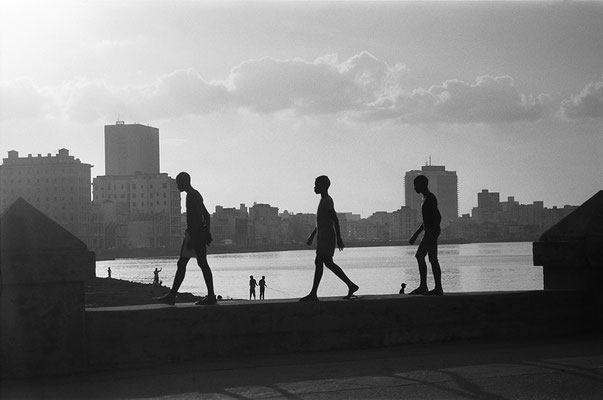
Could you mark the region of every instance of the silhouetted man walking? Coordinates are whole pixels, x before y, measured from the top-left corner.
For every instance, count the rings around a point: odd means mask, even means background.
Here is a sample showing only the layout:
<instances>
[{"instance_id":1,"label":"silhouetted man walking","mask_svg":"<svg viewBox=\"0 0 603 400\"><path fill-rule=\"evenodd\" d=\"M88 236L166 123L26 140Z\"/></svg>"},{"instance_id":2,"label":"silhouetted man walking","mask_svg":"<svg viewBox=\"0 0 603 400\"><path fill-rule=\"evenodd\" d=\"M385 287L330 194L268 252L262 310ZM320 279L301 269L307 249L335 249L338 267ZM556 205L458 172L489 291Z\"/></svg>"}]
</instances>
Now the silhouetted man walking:
<instances>
[{"instance_id":1,"label":"silhouetted man walking","mask_svg":"<svg viewBox=\"0 0 603 400\"><path fill-rule=\"evenodd\" d=\"M423 223L412 236L409 241L410 244L414 244L419 234L424 231L423 237L415 255L418 263L420 276L420 286L409 294L414 295L443 295L443 290L441 280L441 270L437 255L437 241L440 234L440 229L441 215L438 209L437 200L436 196L428 190L428 178L423 175L419 175L414 180L414 188L417 193L422 194L423 198L421 209ZM435 284L435 288L429 292L427 285L427 266L425 260L427 255L432 268Z\"/></svg>"},{"instance_id":2,"label":"silhouetted man walking","mask_svg":"<svg viewBox=\"0 0 603 400\"><path fill-rule=\"evenodd\" d=\"M210 216L204 204L201 194L191 186L189 173L182 172L177 175L176 179L177 187L180 192L186 192L186 212L187 228L181 249L181 253L177 263L177 270L171 290L165 295L155 300L168 304L173 305L177 296L178 290L184 279L187 264L191 257L196 257L198 264L202 271L207 288L208 293L205 298L194 303L198 305L209 305L216 304L217 300L214 292L212 272L207 261L207 251L206 246L210 244L212 240L210 232Z\"/></svg>"},{"instance_id":3,"label":"silhouetted man walking","mask_svg":"<svg viewBox=\"0 0 603 400\"><path fill-rule=\"evenodd\" d=\"M344 244L341 235L339 222L334 207L334 201L328 193L330 185L330 181L328 177L323 175L315 179L314 193L322 195L317 212L317 225L307 240L307 245L311 245L315 236L317 235L317 243L315 263L315 274L312 289L308 295L300 299L300 301L318 301L317 292L323 273L323 264L328 268L348 286L348 293L344 298L348 299L355 298L354 293L358 290L358 286L351 281L339 266L333 262L333 258L336 245L341 252L344 248Z\"/></svg>"}]
</instances>

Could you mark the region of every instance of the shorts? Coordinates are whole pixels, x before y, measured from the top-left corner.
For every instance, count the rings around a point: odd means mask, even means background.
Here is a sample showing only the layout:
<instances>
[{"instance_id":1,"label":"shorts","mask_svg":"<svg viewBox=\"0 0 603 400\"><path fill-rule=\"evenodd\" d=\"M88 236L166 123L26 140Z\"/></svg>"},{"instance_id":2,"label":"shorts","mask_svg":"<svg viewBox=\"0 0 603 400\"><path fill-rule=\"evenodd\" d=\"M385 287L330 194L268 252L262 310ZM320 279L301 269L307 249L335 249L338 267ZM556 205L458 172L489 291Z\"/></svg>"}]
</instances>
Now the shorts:
<instances>
[{"instance_id":1,"label":"shorts","mask_svg":"<svg viewBox=\"0 0 603 400\"><path fill-rule=\"evenodd\" d=\"M326 234L318 235L317 242L316 254L322 255L324 256L333 257L335 252L336 244L336 239L334 234L332 235Z\"/></svg>"},{"instance_id":2,"label":"shorts","mask_svg":"<svg viewBox=\"0 0 603 400\"><path fill-rule=\"evenodd\" d=\"M423 237L415 255L415 257L419 258L423 258L428 254L430 260L437 260L437 246L440 230L433 230L429 231L425 231Z\"/></svg>"},{"instance_id":3,"label":"shorts","mask_svg":"<svg viewBox=\"0 0 603 400\"><path fill-rule=\"evenodd\" d=\"M190 258L196 258L198 254L198 251L202 251L205 250L205 244L201 245L202 247L195 246L191 249L188 248L191 239L188 233L186 233L181 248L180 255L181 257Z\"/></svg>"}]
</instances>

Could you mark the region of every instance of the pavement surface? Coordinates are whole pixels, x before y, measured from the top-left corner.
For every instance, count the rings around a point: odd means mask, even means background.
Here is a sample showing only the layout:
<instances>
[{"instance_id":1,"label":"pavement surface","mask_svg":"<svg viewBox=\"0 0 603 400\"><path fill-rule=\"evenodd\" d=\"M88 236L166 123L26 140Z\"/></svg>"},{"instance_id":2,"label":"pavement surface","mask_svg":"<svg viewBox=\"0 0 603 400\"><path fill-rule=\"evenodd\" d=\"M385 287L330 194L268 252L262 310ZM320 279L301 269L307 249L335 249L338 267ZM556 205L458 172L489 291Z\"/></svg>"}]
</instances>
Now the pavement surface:
<instances>
[{"instance_id":1,"label":"pavement surface","mask_svg":"<svg viewBox=\"0 0 603 400\"><path fill-rule=\"evenodd\" d=\"M578 337L537 340L484 340L331 352L215 359L130 370L108 371L67 378L1 381L0 399L85 399L89 398L124 399L195 399L228 400L272 399L307 400L332 399L486 399L500 400L521 399L603 399L603 337L586 336Z\"/></svg>"}]
</instances>

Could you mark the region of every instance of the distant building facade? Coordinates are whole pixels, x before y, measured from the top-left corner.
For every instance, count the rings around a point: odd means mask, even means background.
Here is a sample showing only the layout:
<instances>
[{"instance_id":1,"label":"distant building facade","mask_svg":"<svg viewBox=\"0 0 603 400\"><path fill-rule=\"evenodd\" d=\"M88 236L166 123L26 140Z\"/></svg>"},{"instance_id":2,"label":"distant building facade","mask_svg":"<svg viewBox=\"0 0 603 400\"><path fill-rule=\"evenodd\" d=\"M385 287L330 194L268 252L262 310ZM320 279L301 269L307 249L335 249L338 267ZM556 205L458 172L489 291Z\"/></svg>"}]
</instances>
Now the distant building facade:
<instances>
[{"instance_id":1,"label":"distant building facade","mask_svg":"<svg viewBox=\"0 0 603 400\"><path fill-rule=\"evenodd\" d=\"M174 179L170 177L165 173L145 174L106 176L97 176L93 181L94 204L102 209L104 225L104 235L102 247L106 249L117 248L175 248L181 243L183 231L181 221L181 198Z\"/></svg>"},{"instance_id":2,"label":"distant building facade","mask_svg":"<svg viewBox=\"0 0 603 400\"><path fill-rule=\"evenodd\" d=\"M245 204L240 204L239 208L225 208L219 205L215 207L215 211L211 217L211 232L213 241L219 244L230 245L247 246L248 242L248 226L249 214Z\"/></svg>"},{"instance_id":3,"label":"distant building facade","mask_svg":"<svg viewBox=\"0 0 603 400\"><path fill-rule=\"evenodd\" d=\"M478 206L473 208L471 218L468 214L452 222L443 233L442 237L449 240L470 242L521 241L530 241L537 240L542 233L568 215L578 207L566 205L562 208L554 207L550 209L545 207L543 201L534 201L530 204L521 204L512 196L508 197L506 201L500 201L500 194L496 192L491 192L487 189L483 189L477 196Z\"/></svg>"},{"instance_id":4,"label":"distant building facade","mask_svg":"<svg viewBox=\"0 0 603 400\"><path fill-rule=\"evenodd\" d=\"M500 201L500 194L497 192L491 192L487 189L483 189L480 193L477 194L477 207L472 210L473 216L477 222L493 222L496 217L502 209Z\"/></svg>"},{"instance_id":5,"label":"distant building facade","mask_svg":"<svg viewBox=\"0 0 603 400\"><path fill-rule=\"evenodd\" d=\"M436 195L438 202L438 207L442 216L442 224L445 225L458 218L458 179L456 171L447 171L444 166L425 165L419 170L414 170L406 172L404 180L405 194L405 205L418 212L420 218L420 213L422 201L422 196L414 191L414 179L420 175L425 175L429 181L429 190Z\"/></svg>"},{"instance_id":6,"label":"distant building facade","mask_svg":"<svg viewBox=\"0 0 603 400\"><path fill-rule=\"evenodd\" d=\"M0 167L0 213L16 200L21 197L75 235L90 246L91 240L98 228L98 214L92 213L91 200L91 189L90 185L92 165L84 163L69 154L69 150L62 148L54 156L49 153L45 156L39 154L35 156L19 157L19 153L13 150L8 152L8 157L3 159L3 163Z\"/></svg>"},{"instance_id":7,"label":"distant building facade","mask_svg":"<svg viewBox=\"0 0 603 400\"><path fill-rule=\"evenodd\" d=\"M104 130L105 140L105 176L145 174L158 174L160 170L159 129L141 124L126 124L122 121L117 121L115 125L106 125Z\"/></svg>"},{"instance_id":8,"label":"distant building facade","mask_svg":"<svg viewBox=\"0 0 603 400\"><path fill-rule=\"evenodd\" d=\"M283 241L283 237L285 237L284 226L278 212L278 207L273 207L268 204L263 204L255 203L249 210L249 244L254 245L272 245L281 244Z\"/></svg>"}]
</instances>

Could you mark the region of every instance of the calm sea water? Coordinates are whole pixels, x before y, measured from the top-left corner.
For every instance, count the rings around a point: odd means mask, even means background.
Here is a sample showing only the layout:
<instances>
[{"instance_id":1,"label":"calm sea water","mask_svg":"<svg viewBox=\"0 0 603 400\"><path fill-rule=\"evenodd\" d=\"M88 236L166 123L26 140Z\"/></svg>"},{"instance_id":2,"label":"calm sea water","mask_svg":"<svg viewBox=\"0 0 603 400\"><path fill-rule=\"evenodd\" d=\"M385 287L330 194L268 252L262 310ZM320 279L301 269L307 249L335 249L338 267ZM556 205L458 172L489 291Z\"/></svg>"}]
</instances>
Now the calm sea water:
<instances>
[{"instance_id":1,"label":"calm sea water","mask_svg":"<svg viewBox=\"0 0 603 400\"><path fill-rule=\"evenodd\" d=\"M532 266L531 242L516 243L500 243L439 245L439 257L442 270L442 279L445 292L506 291L519 290L543 290L542 267ZM216 292L226 298L248 298L249 288L248 283L250 274L258 281L264 274L267 283L266 298L296 298L306 295L312 286L315 251L310 250L209 255L208 260L213 273ZM334 260L360 288L358 294L387 294L398 293L402 282L407 283L407 293L418 285L419 280L417 264L414 256L417 246L347 248L342 252L337 251ZM154 268L161 268L160 278L166 286L170 287L176 270L176 257L160 258L137 258L100 261L96 264L97 277L106 277L108 266L112 271L112 277L137 282L152 283ZM190 259L186 277L179 291L202 295L207 294L202 274L194 259ZM338 296L347 294L347 287L326 268L319 289L319 296ZM428 285L433 288L432 272L428 263Z\"/></svg>"}]
</instances>

